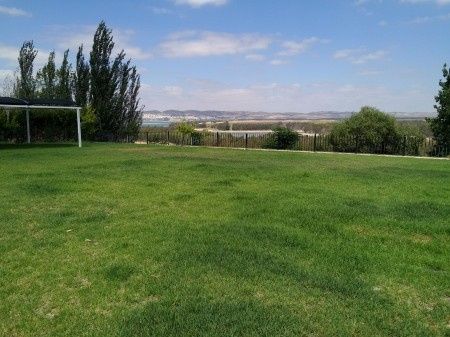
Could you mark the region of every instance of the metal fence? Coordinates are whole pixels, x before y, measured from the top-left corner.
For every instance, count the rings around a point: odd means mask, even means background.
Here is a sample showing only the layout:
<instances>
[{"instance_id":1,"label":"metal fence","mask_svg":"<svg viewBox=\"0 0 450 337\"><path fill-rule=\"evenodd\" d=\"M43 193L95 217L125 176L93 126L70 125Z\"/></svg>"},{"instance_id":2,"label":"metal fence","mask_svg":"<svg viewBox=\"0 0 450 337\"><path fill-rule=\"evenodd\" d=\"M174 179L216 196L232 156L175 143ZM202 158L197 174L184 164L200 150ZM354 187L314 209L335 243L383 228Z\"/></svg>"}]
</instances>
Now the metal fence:
<instances>
[{"instance_id":1,"label":"metal fence","mask_svg":"<svg viewBox=\"0 0 450 337\"><path fill-rule=\"evenodd\" d=\"M385 154L409 156L439 156L441 157L450 156L450 148L437 146L435 141L431 138L421 139L414 137L404 137L393 143L387 144L381 142L369 144L363 144L358 137L352 137L334 138L330 135L313 134L315 135L300 135L295 144L288 149L292 150L318 152L336 152L359 153ZM139 134L138 141L143 142L148 144L153 143L198 146L221 147L254 149L269 148L270 140L274 138L274 133L238 132L197 132L191 135L185 135L176 131L150 131Z\"/></svg>"}]
</instances>

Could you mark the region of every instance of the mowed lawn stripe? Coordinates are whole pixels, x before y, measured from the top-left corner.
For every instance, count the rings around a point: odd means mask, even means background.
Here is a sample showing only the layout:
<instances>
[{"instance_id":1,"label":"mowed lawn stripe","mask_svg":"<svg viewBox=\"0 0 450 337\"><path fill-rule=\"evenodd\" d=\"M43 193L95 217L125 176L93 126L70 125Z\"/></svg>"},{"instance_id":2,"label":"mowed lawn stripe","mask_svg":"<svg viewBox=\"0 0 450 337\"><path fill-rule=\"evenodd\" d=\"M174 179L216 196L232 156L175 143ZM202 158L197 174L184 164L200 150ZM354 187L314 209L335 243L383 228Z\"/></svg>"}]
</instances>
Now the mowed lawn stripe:
<instances>
[{"instance_id":1,"label":"mowed lawn stripe","mask_svg":"<svg viewBox=\"0 0 450 337\"><path fill-rule=\"evenodd\" d=\"M441 336L449 332L450 302L450 162L419 159L218 149L117 144L87 144L82 150L72 146L3 146L0 153L0 336L201 336Z\"/></svg>"}]
</instances>

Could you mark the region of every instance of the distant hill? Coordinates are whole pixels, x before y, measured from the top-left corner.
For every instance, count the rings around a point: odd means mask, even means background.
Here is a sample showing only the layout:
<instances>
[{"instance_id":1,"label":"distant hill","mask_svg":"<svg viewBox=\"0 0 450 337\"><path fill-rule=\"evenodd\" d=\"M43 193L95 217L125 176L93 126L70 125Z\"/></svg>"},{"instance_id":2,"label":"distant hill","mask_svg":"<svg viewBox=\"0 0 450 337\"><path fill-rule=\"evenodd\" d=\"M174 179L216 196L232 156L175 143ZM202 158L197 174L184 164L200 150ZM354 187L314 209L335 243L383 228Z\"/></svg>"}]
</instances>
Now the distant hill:
<instances>
[{"instance_id":1,"label":"distant hill","mask_svg":"<svg viewBox=\"0 0 450 337\"><path fill-rule=\"evenodd\" d=\"M304 113L295 113L291 112L281 113L257 112L243 111L221 111L209 110L205 111L193 110L167 110L163 111L154 110L144 112L144 120L152 120L175 121L185 120L200 121L214 121L237 120L315 120L320 119L333 120L337 120L348 117L354 112L323 111ZM396 112L391 114L397 118L402 119L420 119L434 115L430 112L424 112L408 113Z\"/></svg>"}]
</instances>

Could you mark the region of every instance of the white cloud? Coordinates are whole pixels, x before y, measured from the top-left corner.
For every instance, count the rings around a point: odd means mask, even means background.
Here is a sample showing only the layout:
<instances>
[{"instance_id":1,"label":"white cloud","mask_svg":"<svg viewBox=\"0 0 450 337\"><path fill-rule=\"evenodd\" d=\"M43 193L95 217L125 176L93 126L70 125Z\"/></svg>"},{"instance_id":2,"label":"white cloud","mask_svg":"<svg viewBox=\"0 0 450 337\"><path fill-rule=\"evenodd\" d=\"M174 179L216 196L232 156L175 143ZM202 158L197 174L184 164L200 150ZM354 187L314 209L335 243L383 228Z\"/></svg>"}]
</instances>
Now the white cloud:
<instances>
[{"instance_id":1,"label":"white cloud","mask_svg":"<svg viewBox=\"0 0 450 337\"><path fill-rule=\"evenodd\" d=\"M194 8L197 8L208 5L217 6L221 6L227 4L228 0L175 0L175 3L179 5L188 5Z\"/></svg>"},{"instance_id":2,"label":"white cloud","mask_svg":"<svg viewBox=\"0 0 450 337\"><path fill-rule=\"evenodd\" d=\"M19 48L5 45L0 45L0 59L2 59L8 61L17 61L17 60L19 53Z\"/></svg>"},{"instance_id":3,"label":"white cloud","mask_svg":"<svg viewBox=\"0 0 450 337\"><path fill-rule=\"evenodd\" d=\"M312 37L299 41L293 41L291 40L282 42L281 46L282 46L283 50L278 53L279 56L292 56L297 55L303 53L313 46L314 44L327 42L327 40L320 39L316 37Z\"/></svg>"},{"instance_id":4,"label":"white cloud","mask_svg":"<svg viewBox=\"0 0 450 337\"><path fill-rule=\"evenodd\" d=\"M413 24L422 24L441 21L446 21L450 20L450 13L444 15L430 16L426 16L418 17L408 22L408 23Z\"/></svg>"},{"instance_id":5,"label":"white cloud","mask_svg":"<svg viewBox=\"0 0 450 337\"><path fill-rule=\"evenodd\" d=\"M382 72L378 70L373 70L367 69L365 70L361 70L358 74L361 76L375 76L381 74Z\"/></svg>"},{"instance_id":6,"label":"white cloud","mask_svg":"<svg viewBox=\"0 0 450 337\"><path fill-rule=\"evenodd\" d=\"M4 45L0 44L0 60L5 60L7 65L14 67L18 66L18 59L20 48L22 46L12 46ZM42 65L47 61L48 55L47 51L41 49L37 49L38 53L35 60L35 67L38 67Z\"/></svg>"},{"instance_id":7,"label":"white cloud","mask_svg":"<svg viewBox=\"0 0 450 337\"><path fill-rule=\"evenodd\" d=\"M434 3L438 5L446 5L450 4L450 0L400 0L400 2L405 3L417 4L426 3Z\"/></svg>"},{"instance_id":8,"label":"white cloud","mask_svg":"<svg viewBox=\"0 0 450 337\"><path fill-rule=\"evenodd\" d=\"M277 66L279 65L283 65L287 63L285 60L275 59L274 59L270 61L270 64L273 65Z\"/></svg>"},{"instance_id":9,"label":"white cloud","mask_svg":"<svg viewBox=\"0 0 450 337\"><path fill-rule=\"evenodd\" d=\"M32 14L24 10L13 7L0 6L0 14L3 14L16 17L20 16L31 17L32 15Z\"/></svg>"},{"instance_id":10,"label":"white cloud","mask_svg":"<svg viewBox=\"0 0 450 337\"><path fill-rule=\"evenodd\" d=\"M166 86L164 87L163 88L163 92L169 96L176 96L174 97L181 96L183 93L183 88L182 88L179 86Z\"/></svg>"},{"instance_id":11,"label":"white cloud","mask_svg":"<svg viewBox=\"0 0 450 337\"><path fill-rule=\"evenodd\" d=\"M222 33L203 31L198 32L194 31L186 31L173 34L165 41L159 45L159 49L162 54L167 57L202 57L209 56L232 55L267 49L271 42L270 38L254 34L244 34L238 35L226 33Z\"/></svg>"},{"instance_id":12,"label":"white cloud","mask_svg":"<svg viewBox=\"0 0 450 337\"><path fill-rule=\"evenodd\" d=\"M261 62L259 61L263 61L267 58L264 55L260 54L249 54L244 57L248 60Z\"/></svg>"},{"instance_id":13,"label":"white cloud","mask_svg":"<svg viewBox=\"0 0 450 337\"><path fill-rule=\"evenodd\" d=\"M150 9L153 13L153 14L162 15L166 15L174 13L169 9L164 7L155 7L151 6Z\"/></svg>"},{"instance_id":14,"label":"white cloud","mask_svg":"<svg viewBox=\"0 0 450 337\"><path fill-rule=\"evenodd\" d=\"M364 64L368 62L373 61L380 60L384 58L388 55L388 52L383 50L379 50L371 52L367 52L364 48L359 48L357 49L345 49L336 51L334 55L334 59L339 59L346 60L354 64Z\"/></svg>"},{"instance_id":15,"label":"white cloud","mask_svg":"<svg viewBox=\"0 0 450 337\"><path fill-rule=\"evenodd\" d=\"M80 45L83 44L85 53L88 53L92 47L94 34L97 27L95 26L88 26L58 27L60 26L52 28L48 35L49 40L56 43L56 47L62 50L69 49L73 52L76 53ZM134 31L130 30L113 29L113 35L115 46L115 52L118 53L122 48L125 52L127 57L133 60L144 60L152 57L152 53L134 45L132 42L133 36L135 35Z\"/></svg>"}]
</instances>

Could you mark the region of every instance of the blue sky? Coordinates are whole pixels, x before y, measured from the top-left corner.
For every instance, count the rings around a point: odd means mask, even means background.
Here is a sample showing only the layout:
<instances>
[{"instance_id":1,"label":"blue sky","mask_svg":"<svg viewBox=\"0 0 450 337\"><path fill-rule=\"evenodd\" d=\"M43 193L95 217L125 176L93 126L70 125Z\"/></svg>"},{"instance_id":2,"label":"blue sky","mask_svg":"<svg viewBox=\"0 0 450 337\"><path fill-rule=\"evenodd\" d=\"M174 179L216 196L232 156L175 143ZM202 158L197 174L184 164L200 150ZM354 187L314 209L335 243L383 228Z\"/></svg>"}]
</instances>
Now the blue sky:
<instances>
[{"instance_id":1,"label":"blue sky","mask_svg":"<svg viewBox=\"0 0 450 337\"><path fill-rule=\"evenodd\" d=\"M390 112L421 112L432 111L443 62L450 62L450 0L310 0L154 0L120 1L116 0L40 1L0 0L0 82L17 68L17 51L24 40L32 39L40 52L36 62L39 67L44 62L53 48L59 57L65 48L70 48L73 56L78 45L82 43L89 48L96 25L103 19L112 28L118 48L123 48L138 67L142 78L142 100L147 109L204 109L285 112L305 112L326 110L353 111L364 105L373 105Z\"/></svg>"}]
</instances>

